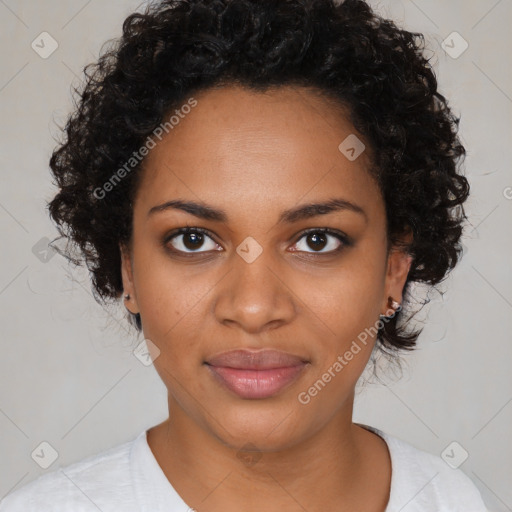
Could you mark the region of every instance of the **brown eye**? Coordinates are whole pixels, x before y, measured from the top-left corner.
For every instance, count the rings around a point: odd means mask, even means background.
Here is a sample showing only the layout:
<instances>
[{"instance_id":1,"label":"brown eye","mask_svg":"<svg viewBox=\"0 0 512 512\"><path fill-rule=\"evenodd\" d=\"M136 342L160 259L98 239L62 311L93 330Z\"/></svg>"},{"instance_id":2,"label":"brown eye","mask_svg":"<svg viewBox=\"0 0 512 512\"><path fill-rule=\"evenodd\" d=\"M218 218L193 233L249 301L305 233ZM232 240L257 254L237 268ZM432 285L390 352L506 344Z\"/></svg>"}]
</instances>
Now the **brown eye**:
<instances>
[{"instance_id":1,"label":"brown eye","mask_svg":"<svg viewBox=\"0 0 512 512\"><path fill-rule=\"evenodd\" d=\"M186 248L191 250L195 250L201 247L204 241L203 235L199 233L188 233L183 235L182 243Z\"/></svg>"},{"instance_id":2,"label":"brown eye","mask_svg":"<svg viewBox=\"0 0 512 512\"><path fill-rule=\"evenodd\" d=\"M219 246L208 234L197 228L183 228L166 239L166 244L170 244L173 250L186 253L203 252L214 250L217 250Z\"/></svg>"},{"instance_id":3,"label":"brown eye","mask_svg":"<svg viewBox=\"0 0 512 512\"><path fill-rule=\"evenodd\" d=\"M332 230L325 228L319 229L310 230L302 234L302 236L294 246L294 251L312 253L326 254L335 252L346 246L351 245L350 241L347 236Z\"/></svg>"},{"instance_id":4,"label":"brown eye","mask_svg":"<svg viewBox=\"0 0 512 512\"><path fill-rule=\"evenodd\" d=\"M311 233L306 236L306 242L308 246L312 248L316 251L317 250L322 250L326 246L328 242L327 237L324 233Z\"/></svg>"}]
</instances>

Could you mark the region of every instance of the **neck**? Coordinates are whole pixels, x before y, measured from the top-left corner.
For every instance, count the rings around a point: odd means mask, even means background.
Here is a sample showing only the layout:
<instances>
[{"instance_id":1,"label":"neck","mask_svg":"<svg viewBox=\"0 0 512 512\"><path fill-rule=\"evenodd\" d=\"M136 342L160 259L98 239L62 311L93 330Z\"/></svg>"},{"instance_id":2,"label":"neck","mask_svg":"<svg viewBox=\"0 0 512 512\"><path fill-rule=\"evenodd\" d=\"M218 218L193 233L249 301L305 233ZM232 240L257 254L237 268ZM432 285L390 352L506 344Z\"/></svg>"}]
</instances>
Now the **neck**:
<instances>
[{"instance_id":1,"label":"neck","mask_svg":"<svg viewBox=\"0 0 512 512\"><path fill-rule=\"evenodd\" d=\"M148 442L154 455L169 481L187 504L197 510L219 511L242 510L249 512L263 509L280 510L348 510L360 509L380 511L384 510L389 490L390 473L375 471L378 453L382 459L382 450L388 450L383 440L352 423L352 400L348 407L342 408L324 427L308 438L285 449L260 451L250 442L231 446L194 422L175 402L170 404L171 418L148 431ZM367 486L370 477L373 487L381 485L380 498L368 497ZM360 506L367 499L368 508Z\"/></svg>"}]
</instances>

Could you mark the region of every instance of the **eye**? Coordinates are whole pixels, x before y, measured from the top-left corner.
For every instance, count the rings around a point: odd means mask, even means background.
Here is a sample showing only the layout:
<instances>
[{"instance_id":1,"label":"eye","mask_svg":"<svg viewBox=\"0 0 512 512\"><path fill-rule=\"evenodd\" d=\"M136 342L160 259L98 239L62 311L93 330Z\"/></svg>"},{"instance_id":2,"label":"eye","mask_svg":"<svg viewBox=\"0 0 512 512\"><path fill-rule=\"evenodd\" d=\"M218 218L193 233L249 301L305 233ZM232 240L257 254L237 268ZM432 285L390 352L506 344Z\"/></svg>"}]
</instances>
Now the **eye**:
<instances>
[{"instance_id":1,"label":"eye","mask_svg":"<svg viewBox=\"0 0 512 512\"><path fill-rule=\"evenodd\" d=\"M302 233L302 235L299 240L295 245L296 249L292 249L295 251L324 254L338 252L345 246L352 245L348 237L342 233L326 228L315 228ZM308 247L313 251L307 251Z\"/></svg>"},{"instance_id":2,"label":"eye","mask_svg":"<svg viewBox=\"0 0 512 512\"><path fill-rule=\"evenodd\" d=\"M178 252L189 253L205 252L214 250L218 250L219 245L208 234L206 230L199 228L186 227L188 228L182 228L167 236L163 243L166 245L171 245L173 251Z\"/></svg>"},{"instance_id":3,"label":"eye","mask_svg":"<svg viewBox=\"0 0 512 512\"><path fill-rule=\"evenodd\" d=\"M353 244L348 236L341 232L327 228L316 228L302 232L292 251L297 252L304 252L312 254L326 254L339 252L346 246ZM212 251L223 250L213 239L206 229L194 227L185 227L177 230L169 234L164 240L164 246L172 252L186 254L204 253Z\"/></svg>"}]
</instances>

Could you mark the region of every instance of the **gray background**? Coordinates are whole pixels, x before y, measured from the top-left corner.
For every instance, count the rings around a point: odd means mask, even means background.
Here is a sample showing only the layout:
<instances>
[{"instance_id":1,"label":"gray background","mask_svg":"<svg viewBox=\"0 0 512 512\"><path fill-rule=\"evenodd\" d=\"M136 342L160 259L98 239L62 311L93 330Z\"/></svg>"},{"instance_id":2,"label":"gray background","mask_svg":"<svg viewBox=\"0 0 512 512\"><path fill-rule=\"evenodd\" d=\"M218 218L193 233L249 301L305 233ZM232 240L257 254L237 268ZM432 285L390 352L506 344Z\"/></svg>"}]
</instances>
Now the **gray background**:
<instances>
[{"instance_id":1,"label":"gray background","mask_svg":"<svg viewBox=\"0 0 512 512\"><path fill-rule=\"evenodd\" d=\"M104 40L119 36L124 17L142 4L138 1L116 0L62 1L0 0L1 75L0 80L0 227L2 234L0 277L0 306L2 341L0 407L0 497L40 475L126 441L167 417L166 390L152 366L144 366L131 352L141 339L123 320L124 308L102 308L94 301L86 271L71 269L60 255L44 254L44 245L57 234L44 209L54 192L47 163L71 104L70 84L77 84L83 65L95 59ZM464 165L473 189L467 208L471 224L464 235L465 256L446 282L444 300L438 295L419 317L429 317L416 352L406 357L403 378L389 376L380 384L369 384L358 393L354 420L376 426L422 449L439 455L455 440L457 457L465 450L470 454L460 468L475 481L491 511L512 511L512 375L511 368L512 294L512 194L511 147L512 75L510 63L512 7L510 0L450 1L388 0L371 4L380 12L409 30L424 32L442 92L448 97L456 114L462 114L460 134L468 153ZM30 455L44 440L54 447L59 457L46 471L36 464ZM45 30L59 43L56 51L44 60L30 45ZM452 59L440 45L455 30L470 44L460 56Z\"/></svg>"}]
</instances>

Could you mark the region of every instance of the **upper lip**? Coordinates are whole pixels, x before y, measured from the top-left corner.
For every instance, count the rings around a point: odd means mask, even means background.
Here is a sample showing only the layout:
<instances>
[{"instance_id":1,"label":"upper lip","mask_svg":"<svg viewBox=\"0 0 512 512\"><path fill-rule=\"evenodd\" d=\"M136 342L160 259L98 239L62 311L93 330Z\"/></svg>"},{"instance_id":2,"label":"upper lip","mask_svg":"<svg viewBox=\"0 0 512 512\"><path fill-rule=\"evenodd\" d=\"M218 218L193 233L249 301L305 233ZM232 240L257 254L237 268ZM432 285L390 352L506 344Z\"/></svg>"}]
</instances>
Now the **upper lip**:
<instances>
[{"instance_id":1,"label":"upper lip","mask_svg":"<svg viewBox=\"0 0 512 512\"><path fill-rule=\"evenodd\" d=\"M245 349L237 349L223 352L207 360L206 363L212 366L227 367L238 369L271 369L295 366L301 365L308 362L303 358L293 354L272 349L262 349L257 351L253 351Z\"/></svg>"}]
</instances>

